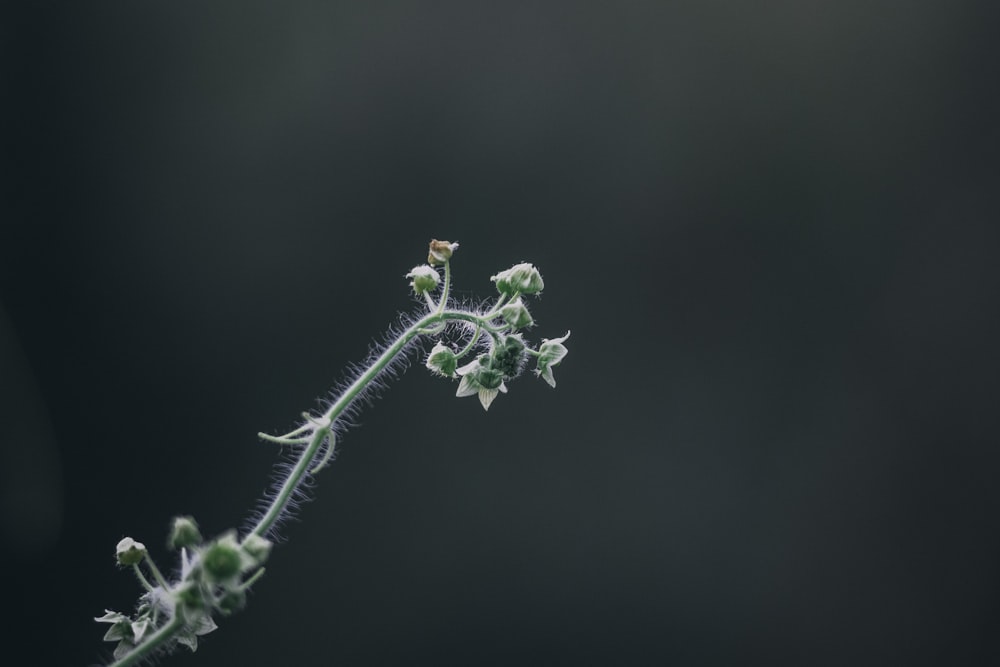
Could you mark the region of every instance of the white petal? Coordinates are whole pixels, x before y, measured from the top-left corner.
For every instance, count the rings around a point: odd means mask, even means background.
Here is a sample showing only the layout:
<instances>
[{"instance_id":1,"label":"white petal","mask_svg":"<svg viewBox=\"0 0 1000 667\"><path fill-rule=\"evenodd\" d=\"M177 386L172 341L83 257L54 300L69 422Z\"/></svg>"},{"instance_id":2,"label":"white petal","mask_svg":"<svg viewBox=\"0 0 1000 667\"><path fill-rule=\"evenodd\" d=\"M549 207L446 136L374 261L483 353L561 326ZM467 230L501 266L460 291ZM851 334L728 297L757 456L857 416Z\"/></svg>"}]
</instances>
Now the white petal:
<instances>
[{"instance_id":1,"label":"white petal","mask_svg":"<svg viewBox=\"0 0 1000 667\"><path fill-rule=\"evenodd\" d=\"M477 370L481 367L477 358L471 362L456 369L456 374L460 375L460 376L469 374L469 373Z\"/></svg>"},{"instance_id":2,"label":"white petal","mask_svg":"<svg viewBox=\"0 0 1000 667\"><path fill-rule=\"evenodd\" d=\"M479 390L478 384L473 381L468 377L462 377L460 384L456 393L456 397L464 397L476 394Z\"/></svg>"},{"instance_id":3,"label":"white petal","mask_svg":"<svg viewBox=\"0 0 1000 667\"><path fill-rule=\"evenodd\" d=\"M131 626L134 637L134 642L138 644L142 639L146 632L149 626L149 619L147 618L132 623Z\"/></svg>"},{"instance_id":4,"label":"white petal","mask_svg":"<svg viewBox=\"0 0 1000 667\"><path fill-rule=\"evenodd\" d=\"M496 389L480 389L478 393L479 399L485 410L488 410L491 404L500 392Z\"/></svg>"}]
</instances>

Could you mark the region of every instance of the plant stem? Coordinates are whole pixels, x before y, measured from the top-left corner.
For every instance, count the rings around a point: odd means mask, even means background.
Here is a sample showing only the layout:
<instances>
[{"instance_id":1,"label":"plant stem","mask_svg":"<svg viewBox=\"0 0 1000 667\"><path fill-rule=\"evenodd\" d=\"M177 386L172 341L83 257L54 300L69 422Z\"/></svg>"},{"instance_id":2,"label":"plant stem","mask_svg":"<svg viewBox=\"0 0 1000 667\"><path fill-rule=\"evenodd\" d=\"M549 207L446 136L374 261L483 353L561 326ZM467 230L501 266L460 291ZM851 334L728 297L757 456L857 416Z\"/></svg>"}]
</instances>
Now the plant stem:
<instances>
[{"instance_id":1,"label":"plant stem","mask_svg":"<svg viewBox=\"0 0 1000 667\"><path fill-rule=\"evenodd\" d=\"M439 304L437 311L438 314L443 313L446 307L450 290L450 280L451 276L450 265L450 261L445 260L444 265L445 276Z\"/></svg>"},{"instance_id":2,"label":"plant stem","mask_svg":"<svg viewBox=\"0 0 1000 667\"><path fill-rule=\"evenodd\" d=\"M174 635L183 628L184 622L179 609L175 609L174 615L170 621L145 639L126 655L112 663L109 667L131 667L151 657L154 652L173 639Z\"/></svg>"},{"instance_id":3,"label":"plant stem","mask_svg":"<svg viewBox=\"0 0 1000 667\"><path fill-rule=\"evenodd\" d=\"M157 566L147 552L145 559L145 563L153 575L155 581L166 591L170 591L170 587Z\"/></svg>"},{"instance_id":4,"label":"plant stem","mask_svg":"<svg viewBox=\"0 0 1000 667\"><path fill-rule=\"evenodd\" d=\"M422 318L408 328L357 378L325 412L319 421L331 425L344 411L414 338L418 336L430 325L445 324L450 321L469 321L493 334L494 328L480 316L463 311L441 310ZM263 516L254 527L250 533L263 537L272 529L279 516L284 512L297 487L309 470L311 463L325 440L326 432L321 428L315 430L309 443L302 451L299 458L269 505ZM442 305L446 298L442 294ZM446 277L448 267L446 262Z\"/></svg>"},{"instance_id":5,"label":"plant stem","mask_svg":"<svg viewBox=\"0 0 1000 667\"><path fill-rule=\"evenodd\" d=\"M133 564L132 567L135 574L143 587L148 591L152 591L153 587L145 576L142 572L138 564Z\"/></svg>"}]
</instances>

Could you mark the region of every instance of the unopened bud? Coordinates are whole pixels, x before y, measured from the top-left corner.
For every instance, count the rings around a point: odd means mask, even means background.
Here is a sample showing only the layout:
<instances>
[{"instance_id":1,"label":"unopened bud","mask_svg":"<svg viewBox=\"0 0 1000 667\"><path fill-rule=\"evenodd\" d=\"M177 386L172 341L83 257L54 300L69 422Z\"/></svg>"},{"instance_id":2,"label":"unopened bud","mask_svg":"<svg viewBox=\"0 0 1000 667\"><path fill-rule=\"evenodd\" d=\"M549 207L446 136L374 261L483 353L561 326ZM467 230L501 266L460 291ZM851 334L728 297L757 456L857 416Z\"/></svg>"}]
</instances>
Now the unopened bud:
<instances>
[{"instance_id":1,"label":"unopened bud","mask_svg":"<svg viewBox=\"0 0 1000 667\"><path fill-rule=\"evenodd\" d=\"M243 550L250 558L254 560L256 565L262 565L267 559L273 546L272 542L254 533L252 533L243 540L242 545Z\"/></svg>"},{"instance_id":2,"label":"unopened bud","mask_svg":"<svg viewBox=\"0 0 1000 667\"><path fill-rule=\"evenodd\" d=\"M405 277L412 279L410 284L416 294L421 295L436 288L440 280L440 276L437 271L430 266L426 265L422 265L413 268Z\"/></svg>"},{"instance_id":3,"label":"unopened bud","mask_svg":"<svg viewBox=\"0 0 1000 667\"><path fill-rule=\"evenodd\" d=\"M204 570L212 581L218 583L231 582L236 579L242 570L242 560L239 545L232 534L228 534L211 544L203 553L201 559Z\"/></svg>"},{"instance_id":4,"label":"unopened bud","mask_svg":"<svg viewBox=\"0 0 1000 667\"><path fill-rule=\"evenodd\" d=\"M519 297L499 310L503 320L515 330L530 326L534 323L530 313Z\"/></svg>"},{"instance_id":5,"label":"unopened bud","mask_svg":"<svg viewBox=\"0 0 1000 667\"><path fill-rule=\"evenodd\" d=\"M523 294L532 295L542 291L544 283L538 270L531 263L520 263L491 277L500 293L508 295Z\"/></svg>"},{"instance_id":6,"label":"unopened bud","mask_svg":"<svg viewBox=\"0 0 1000 667\"><path fill-rule=\"evenodd\" d=\"M116 545L116 558L119 565L126 566L136 565L141 562L147 553L145 546L129 537L125 537Z\"/></svg>"},{"instance_id":7,"label":"unopened bud","mask_svg":"<svg viewBox=\"0 0 1000 667\"><path fill-rule=\"evenodd\" d=\"M168 540L168 545L171 549L188 548L201 544L202 538L197 525L193 518L189 516L179 516L174 518L170 534Z\"/></svg>"},{"instance_id":8,"label":"unopened bud","mask_svg":"<svg viewBox=\"0 0 1000 667\"><path fill-rule=\"evenodd\" d=\"M432 266L439 264L443 264L452 257L454 250L458 248L459 244L446 241L440 241L435 239L430 242L429 246L428 263Z\"/></svg>"}]
</instances>

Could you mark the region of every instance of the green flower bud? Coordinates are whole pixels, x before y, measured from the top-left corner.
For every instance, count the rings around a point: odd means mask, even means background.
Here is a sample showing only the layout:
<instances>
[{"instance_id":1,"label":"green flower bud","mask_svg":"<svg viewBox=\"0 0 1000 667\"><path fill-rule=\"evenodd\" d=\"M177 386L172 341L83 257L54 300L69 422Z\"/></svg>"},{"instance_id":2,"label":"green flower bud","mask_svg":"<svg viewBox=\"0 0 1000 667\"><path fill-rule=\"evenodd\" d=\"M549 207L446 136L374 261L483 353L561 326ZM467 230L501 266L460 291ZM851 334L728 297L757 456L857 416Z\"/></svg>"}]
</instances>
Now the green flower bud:
<instances>
[{"instance_id":1,"label":"green flower bud","mask_svg":"<svg viewBox=\"0 0 1000 667\"><path fill-rule=\"evenodd\" d=\"M530 314L520 298L520 296L513 301L500 309L500 313L503 320L515 330L521 329L530 326L534 323Z\"/></svg>"},{"instance_id":2,"label":"green flower bud","mask_svg":"<svg viewBox=\"0 0 1000 667\"><path fill-rule=\"evenodd\" d=\"M219 600L217 604L220 611L225 615L229 615L243 609L246 605L246 593L242 590L232 590L226 592Z\"/></svg>"},{"instance_id":3,"label":"green flower bud","mask_svg":"<svg viewBox=\"0 0 1000 667\"><path fill-rule=\"evenodd\" d=\"M503 337L499 343L495 345L488 358L488 367L500 373L505 380L514 378L522 372L526 359L525 345L519 333Z\"/></svg>"},{"instance_id":4,"label":"green flower bud","mask_svg":"<svg viewBox=\"0 0 1000 667\"><path fill-rule=\"evenodd\" d=\"M428 262L431 266L443 264L452 257L454 250L458 248L459 244L446 241L440 241L435 239L430 242L429 247Z\"/></svg>"},{"instance_id":5,"label":"green flower bud","mask_svg":"<svg viewBox=\"0 0 1000 667\"><path fill-rule=\"evenodd\" d=\"M202 610L205 606L205 594L202 587L189 582L174 591L178 599L186 608L192 610Z\"/></svg>"},{"instance_id":6,"label":"green flower bud","mask_svg":"<svg viewBox=\"0 0 1000 667\"><path fill-rule=\"evenodd\" d=\"M542 291L544 283L538 270L531 263L520 263L491 277L500 293L508 295L524 294L529 295L536 294Z\"/></svg>"},{"instance_id":7,"label":"green flower bud","mask_svg":"<svg viewBox=\"0 0 1000 667\"><path fill-rule=\"evenodd\" d=\"M168 540L168 545L170 549L189 548L194 547L202 542L202 538L195 520L189 516L179 516L174 518Z\"/></svg>"},{"instance_id":8,"label":"green flower bud","mask_svg":"<svg viewBox=\"0 0 1000 667\"><path fill-rule=\"evenodd\" d=\"M213 543L202 553L201 563L210 581L217 583L234 583L242 570L243 561L240 546L236 541L234 535L230 533L224 536Z\"/></svg>"},{"instance_id":9,"label":"green flower bud","mask_svg":"<svg viewBox=\"0 0 1000 667\"><path fill-rule=\"evenodd\" d=\"M432 348L425 365L431 372L446 377L454 377L458 359L456 355L450 348L439 342Z\"/></svg>"},{"instance_id":10,"label":"green flower bud","mask_svg":"<svg viewBox=\"0 0 1000 667\"><path fill-rule=\"evenodd\" d=\"M251 558L257 566L262 565L268 558L273 545L271 541L256 534L252 533L242 541L242 548L245 554Z\"/></svg>"},{"instance_id":11,"label":"green flower bud","mask_svg":"<svg viewBox=\"0 0 1000 667\"><path fill-rule=\"evenodd\" d=\"M145 546L129 537L125 537L116 545L116 558L119 565L124 566L138 565L147 554Z\"/></svg>"},{"instance_id":12,"label":"green flower bud","mask_svg":"<svg viewBox=\"0 0 1000 667\"><path fill-rule=\"evenodd\" d=\"M440 276L437 271L430 266L424 265L420 265L412 269L405 277L412 279L410 284L416 294L421 295L436 288L440 280Z\"/></svg>"}]
</instances>

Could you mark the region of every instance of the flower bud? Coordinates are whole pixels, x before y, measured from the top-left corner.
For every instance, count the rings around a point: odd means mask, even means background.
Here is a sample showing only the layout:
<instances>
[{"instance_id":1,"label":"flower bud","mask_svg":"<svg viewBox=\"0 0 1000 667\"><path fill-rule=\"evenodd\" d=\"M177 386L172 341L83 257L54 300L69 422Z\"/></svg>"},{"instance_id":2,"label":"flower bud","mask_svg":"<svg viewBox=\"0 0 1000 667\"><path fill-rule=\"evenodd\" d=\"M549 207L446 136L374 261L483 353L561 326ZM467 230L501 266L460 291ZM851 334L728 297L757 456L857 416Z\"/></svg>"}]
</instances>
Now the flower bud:
<instances>
[{"instance_id":1,"label":"flower bud","mask_svg":"<svg viewBox=\"0 0 1000 667\"><path fill-rule=\"evenodd\" d=\"M405 277L412 279L410 284L416 294L421 295L436 288L440 280L440 276L437 271L430 266L425 265L421 265L413 268Z\"/></svg>"},{"instance_id":2,"label":"flower bud","mask_svg":"<svg viewBox=\"0 0 1000 667\"><path fill-rule=\"evenodd\" d=\"M202 553L201 562L206 573L211 581L215 583L233 583L241 572L243 564L239 545L232 534L227 534L213 543Z\"/></svg>"},{"instance_id":3,"label":"flower bud","mask_svg":"<svg viewBox=\"0 0 1000 667\"><path fill-rule=\"evenodd\" d=\"M456 355L450 348L439 342L432 348L425 365L431 372L446 377L454 377L458 360Z\"/></svg>"},{"instance_id":4,"label":"flower bud","mask_svg":"<svg viewBox=\"0 0 1000 667\"><path fill-rule=\"evenodd\" d=\"M494 346L487 361L489 369L500 373L504 379L512 379L522 372L526 359L525 345L519 333L502 337L501 341Z\"/></svg>"},{"instance_id":5,"label":"flower bud","mask_svg":"<svg viewBox=\"0 0 1000 667\"><path fill-rule=\"evenodd\" d=\"M544 283L538 270L531 263L520 263L491 277L500 293L508 295L523 294L532 295L542 291Z\"/></svg>"},{"instance_id":6,"label":"flower bud","mask_svg":"<svg viewBox=\"0 0 1000 667\"><path fill-rule=\"evenodd\" d=\"M170 534L168 540L168 545L170 549L189 548L198 545L203 541L197 525L193 518L189 516L179 516L174 518Z\"/></svg>"},{"instance_id":7,"label":"flower bud","mask_svg":"<svg viewBox=\"0 0 1000 667\"><path fill-rule=\"evenodd\" d=\"M445 263L452 257L454 250L458 248L459 244L446 241L440 241L435 239L430 242L429 246L428 263L432 266Z\"/></svg>"},{"instance_id":8,"label":"flower bud","mask_svg":"<svg viewBox=\"0 0 1000 667\"><path fill-rule=\"evenodd\" d=\"M515 330L521 329L530 326L534 323L526 307L519 297L499 310L503 320Z\"/></svg>"},{"instance_id":9,"label":"flower bud","mask_svg":"<svg viewBox=\"0 0 1000 667\"><path fill-rule=\"evenodd\" d=\"M140 563L147 553L145 546L129 537L125 537L116 545L116 558L119 565L126 566L136 565Z\"/></svg>"},{"instance_id":10,"label":"flower bud","mask_svg":"<svg viewBox=\"0 0 1000 667\"><path fill-rule=\"evenodd\" d=\"M217 605L221 613L228 616L243 609L246 605L246 593L242 590L232 590L227 592L218 600Z\"/></svg>"},{"instance_id":11,"label":"flower bud","mask_svg":"<svg viewBox=\"0 0 1000 667\"><path fill-rule=\"evenodd\" d=\"M250 533L242 542L242 550L258 565L262 565L267 559L273 546L272 542L254 533Z\"/></svg>"}]
</instances>

